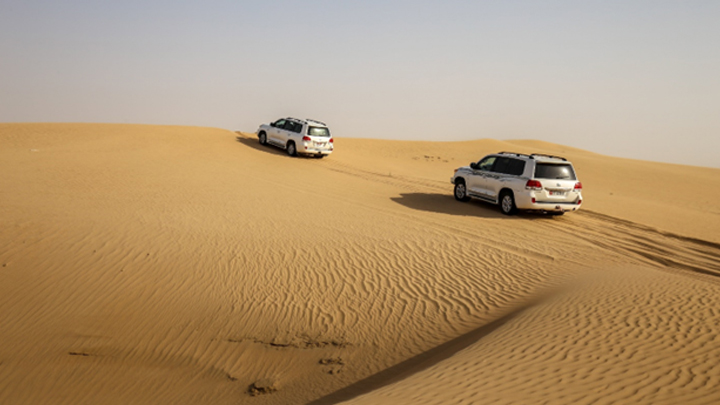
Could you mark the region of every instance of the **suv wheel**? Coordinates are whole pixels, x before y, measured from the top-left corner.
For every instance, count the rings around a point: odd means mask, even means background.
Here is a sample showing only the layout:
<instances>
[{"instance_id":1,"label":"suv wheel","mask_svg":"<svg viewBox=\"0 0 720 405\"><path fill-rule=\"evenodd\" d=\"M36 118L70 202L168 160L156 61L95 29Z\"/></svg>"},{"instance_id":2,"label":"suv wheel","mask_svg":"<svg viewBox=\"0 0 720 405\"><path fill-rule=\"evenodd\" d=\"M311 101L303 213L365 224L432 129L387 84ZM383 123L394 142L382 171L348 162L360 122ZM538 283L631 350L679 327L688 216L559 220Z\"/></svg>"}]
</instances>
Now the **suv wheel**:
<instances>
[{"instance_id":1,"label":"suv wheel","mask_svg":"<svg viewBox=\"0 0 720 405\"><path fill-rule=\"evenodd\" d=\"M513 193L509 191L503 191L500 196L500 207L503 214L508 215L512 215L517 212L517 208L515 204L514 197Z\"/></svg>"},{"instance_id":2,"label":"suv wheel","mask_svg":"<svg viewBox=\"0 0 720 405\"><path fill-rule=\"evenodd\" d=\"M454 193L455 199L459 201L465 202L469 200L471 198L467 196L467 191L465 183L463 181L459 181L455 183Z\"/></svg>"},{"instance_id":3,"label":"suv wheel","mask_svg":"<svg viewBox=\"0 0 720 405\"><path fill-rule=\"evenodd\" d=\"M297 152L295 144L293 141L290 141L287 145L287 146L286 150L289 156L296 156L297 154Z\"/></svg>"},{"instance_id":4,"label":"suv wheel","mask_svg":"<svg viewBox=\"0 0 720 405\"><path fill-rule=\"evenodd\" d=\"M267 143L267 136L265 132L261 132L259 135L259 143L262 145L266 145Z\"/></svg>"}]
</instances>

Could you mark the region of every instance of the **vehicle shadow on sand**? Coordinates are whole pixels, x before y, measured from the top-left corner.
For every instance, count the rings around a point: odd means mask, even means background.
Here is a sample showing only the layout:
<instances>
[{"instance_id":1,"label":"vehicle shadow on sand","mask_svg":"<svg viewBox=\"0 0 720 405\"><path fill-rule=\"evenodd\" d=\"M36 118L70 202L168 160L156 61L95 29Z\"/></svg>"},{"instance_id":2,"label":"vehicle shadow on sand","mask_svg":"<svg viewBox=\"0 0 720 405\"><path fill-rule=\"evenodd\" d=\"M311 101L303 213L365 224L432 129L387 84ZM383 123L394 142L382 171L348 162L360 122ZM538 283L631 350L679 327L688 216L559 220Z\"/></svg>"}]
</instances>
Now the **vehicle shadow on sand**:
<instances>
[{"instance_id":1,"label":"vehicle shadow on sand","mask_svg":"<svg viewBox=\"0 0 720 405\"><path fill-rule=\"evenodd\" d=\"M240 133L237 134L240 134L236 137L236 141L253 149L274 155L284 156L288 157L287 153L282 149L269 145L261 145L257 138L251 138L244 136ZM292 158L307 159L316 159L315 156L311 156L299 154Z\"/></svg>"},{"instance_id":2,"label":"vehicle shadow on sand","mask_svg":"<svg viewBox=\"0 0 720 405\"><path fill-rule=\"evenodd\" d=\"M407 193L399 195L401 197L393 197L391 200L408 208L424 211L461 216L470 216L486 218L503 219L553 219L548 215L544 215L527 212L521 212L513 216L507 216L502 214L497 206L495 205L474 199L465 203L456 201L453 195L449 195L432 193Z\"/></svg>"},{"instance_id":3,"label":"vehicle shadow on sand","mask_svg":"<svg viewBox=\"0 0 720 405\"><path fill-rule=\"evenodd\" d=\"M240 143L253 149L275 155L287 155L284 150L267 145L261 145L257 138L249 138L240 134L236 137L236 141Z\"/></svg>"}]
</instances>

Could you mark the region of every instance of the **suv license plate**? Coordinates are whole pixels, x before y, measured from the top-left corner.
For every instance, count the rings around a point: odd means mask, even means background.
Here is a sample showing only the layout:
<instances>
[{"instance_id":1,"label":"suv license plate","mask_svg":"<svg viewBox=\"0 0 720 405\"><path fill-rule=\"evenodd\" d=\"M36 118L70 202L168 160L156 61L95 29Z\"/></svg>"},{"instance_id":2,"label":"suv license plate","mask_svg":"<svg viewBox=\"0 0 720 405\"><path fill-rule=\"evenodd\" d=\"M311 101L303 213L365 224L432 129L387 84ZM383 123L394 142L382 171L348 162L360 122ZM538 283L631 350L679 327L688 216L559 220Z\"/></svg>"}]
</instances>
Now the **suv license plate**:
<instances>
[{"instance_id":1,"label":"suv license plate","mask_svg":"<svg viewBox=\"0 0 720 405\"><path fill-rule=\"evenodd\" d=\"M549 195L556 196L563 196L567 193L563 191L549 191Z\"/></svg>"}]
</instances>

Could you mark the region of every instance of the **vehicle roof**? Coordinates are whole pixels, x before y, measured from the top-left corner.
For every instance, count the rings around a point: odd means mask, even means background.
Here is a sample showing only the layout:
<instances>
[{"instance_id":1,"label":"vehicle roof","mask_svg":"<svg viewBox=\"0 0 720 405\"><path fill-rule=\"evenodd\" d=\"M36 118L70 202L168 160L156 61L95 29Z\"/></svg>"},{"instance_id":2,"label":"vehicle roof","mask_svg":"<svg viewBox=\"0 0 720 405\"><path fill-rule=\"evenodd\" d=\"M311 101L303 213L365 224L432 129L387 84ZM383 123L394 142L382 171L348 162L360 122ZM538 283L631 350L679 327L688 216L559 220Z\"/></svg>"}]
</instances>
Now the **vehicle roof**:
<instances>
[{"instance_id":1,"label":"vehicle roof","mask_svg":"<svg viewBox=\"0 0 720 405\"><path fill-rule=\"evenodd\" d=\"M311 119L300 119L291 117L287 117L286 120L294 121L303 124L311 124L315 126L319 126L326 127L328 126L323 122Z\"/></svg>"},{"instance_id":2,"label":"vehicle roof","mask_svg":"<svg viewBox=\"0 0 720 405\"><path fill-rule=\"evenodd\" d=\"M569 163L566 158L558 156L544 154L534 153L530 154L526 154L511 152L501 152L494 154L500 156L510 156L527 160L533 160L551 163Z\"/></svg>"}]
</instances>

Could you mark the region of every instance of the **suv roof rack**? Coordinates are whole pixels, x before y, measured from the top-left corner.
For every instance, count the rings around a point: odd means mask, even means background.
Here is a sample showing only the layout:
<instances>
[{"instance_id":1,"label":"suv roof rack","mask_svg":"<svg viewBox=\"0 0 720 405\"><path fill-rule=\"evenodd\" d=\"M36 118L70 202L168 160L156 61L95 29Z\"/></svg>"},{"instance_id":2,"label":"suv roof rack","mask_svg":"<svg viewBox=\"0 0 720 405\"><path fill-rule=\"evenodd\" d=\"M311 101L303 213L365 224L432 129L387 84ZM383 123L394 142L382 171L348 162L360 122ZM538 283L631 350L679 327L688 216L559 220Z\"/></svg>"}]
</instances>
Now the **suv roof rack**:
<instances>
[{"instance_id":1,"label":"suv roof rack","mask_svg":"<svg viewBox=\"0 0 720 405\"><path fill-rule=\"evenodd\" d=\"M507 152L503 151L496 154L503 155L514 155L520 157L526 157L530 159L535 159L535 157L544 157L558 159L565 161L567 161L568 160L563 157L545 154L535 153L529 155L520 153L512 152Z\"/></svg>"},{"instance_id":2,"label":"suv roof rack","mask_svg":"<svg viewBox=\"0 0 720 405\"><path fill-rule=\"evenodd\" d=\"M518 153L512 152L508 152L502 151L504 152L500 152L497 154L506 155L514 155L519 157L522 156L532 159L532 156L525 154Z\"/></svg>"},{"instance_id":3,"label":"suv roof rack","mask_svg":"<svg viewBox=\"0 0 720 405\"><path fill-rule=\"evenodd\" d=\"M311 122L319 124L324 126L328 126L325 123L317 120L307 118L306 120L307 122Z\"/></svg>"},{"instance_id":4,"label":"suv roof rack","mask_svg":"<svg viewBox=\"0 0 720 405\"><path fill-rule=\"evenodd\" d=\"M302 123L313 123L321 125L327 127L327 126L328 125L323 122L317 120L309 119L305 119L305 120L297 118L291 117L287 117L286 120L291 120L296 121Z\"/></svg>"},{"instance_id":5,"label":"suv roof rack","mask_svg":"<svg viewBox=\"0 0 720 405\"><path fill-rule=\"evenodd\" d=\"M536 157L534 156L542 157L546 157L550 158L559 159L563 161L567 161L568 160L563 157L551 155L534 153L529 156L532 158Z\"/></svg>"}]
</instances>

